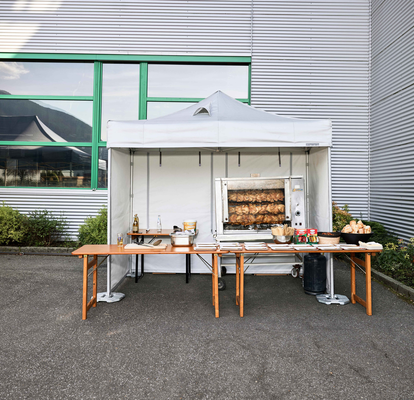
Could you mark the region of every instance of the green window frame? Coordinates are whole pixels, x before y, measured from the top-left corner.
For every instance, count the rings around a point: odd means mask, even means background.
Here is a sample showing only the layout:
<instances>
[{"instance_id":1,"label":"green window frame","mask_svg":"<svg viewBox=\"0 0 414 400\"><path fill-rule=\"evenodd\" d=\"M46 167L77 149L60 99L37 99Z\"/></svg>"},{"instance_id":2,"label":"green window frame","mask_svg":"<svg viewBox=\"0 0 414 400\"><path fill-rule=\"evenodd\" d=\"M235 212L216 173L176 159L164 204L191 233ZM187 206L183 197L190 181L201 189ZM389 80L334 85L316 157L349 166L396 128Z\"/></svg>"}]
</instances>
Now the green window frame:
<instances>
[{"instance_id":1,"label":"green window frame","mask_svg":"<svg viewBox=\"0 0 414 400\"><path fill-rule=\"evenodd\" d=\"M92 142L67 142L63 143L47 142L0 141L0 146L44 146L56 147L60 146L83 147L91 147L91 188L66 188L78 190L107 190L107 188L98 188L98 174L99 148L106 147L106 142L101 140L102 85L102 79L103 63L107 62L134 63L140 63L139 108L138 112L139 120L147 119L147 107L149 102L198 102L203 98L148 97L148 64L152 62L163 63L198 64L248 65L248 98L238 100L247 104L251 104L251 57L237 56L167 56L145 55L106 55L74 54L50 54L18 53L0 53L0 61L65 62L75 61L94 62L93 96L87 96L11 95L0 95L0 99L21 100L69 100L78 101L87 100L93 102L92 128Z\"/></svg>"}]
</instances>

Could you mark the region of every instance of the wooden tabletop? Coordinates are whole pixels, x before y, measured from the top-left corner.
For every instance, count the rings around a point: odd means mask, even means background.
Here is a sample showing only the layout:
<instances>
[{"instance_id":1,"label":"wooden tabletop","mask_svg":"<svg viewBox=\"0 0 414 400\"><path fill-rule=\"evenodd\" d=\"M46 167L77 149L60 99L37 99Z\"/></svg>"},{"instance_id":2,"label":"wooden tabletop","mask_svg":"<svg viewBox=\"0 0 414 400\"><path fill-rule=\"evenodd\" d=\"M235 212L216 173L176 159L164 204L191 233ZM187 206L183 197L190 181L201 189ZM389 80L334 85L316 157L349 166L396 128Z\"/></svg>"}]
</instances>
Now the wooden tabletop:
<instances>
[{"instance_id":1,"label":"wooden tabletop","mask_svg":"<svg viewBox=\"0 0 414 400\"><path fill-rule=\"evenodd\" d=\"M143 230L137 233L135 232L128 232L127 235L132 236L152 236L156 237L159 236L168 236L172 233L174 233L175 232L171 229L162 229L161 232L158 232L157 229L150 229L148 230ZM199 234L198 233L198 230L197 229L195 235Z\"/></svg>"},{"instance_id":2,"label":"wooden tabletop","mask_svg":"<svg viewBox=\"0 0 414 400\"><path fill-rule=\"evenodd\" d=\"M378 249L360 249L344 250L340 249L322 250L310 248L306 248L299 250L292 249L262 250L246 250L243 245L243 250L194 250L194 246L184 247L177 247L170 245L162 249L154 249L150 248L146 249L132 249L126 250L124 246L110 245L86 245L72 252L72 254L80 256L85 255L117 255L140 254L211 254L244 253L248 254L255 253L267 253L271 254L276 253L285 253L289 254L298 253L378 253L382 251Z\"/></svg>"},{"instance_id":3,"label":"wooden tabletop","mask_svg":"<svg viewBox=\"0 0 414 400\"><path fill-rule=\"evenodd\" d=\"M150 248L146 249L125 249L124 246L112 245L86 245L72 252L72 254L80 256L85 255L113 255L148 254L224 254L229 253L229 251L211 250L194 250L194 246L184 247L175 247L168 244L166 248L158 249L154 249Z\"/></svg>"},{"instance_id":4,"label":"wooden tabletop","mask_svg":"<svg viewBox=\"0 0 414 400\"><path fill-rule=\"evenodd\" d=\"M330 250L322 250L315 248L309 248L309 247L298 250L291 248L278 248L277 250L273 250L269 248L266 250L246 250L243 244L243 250L231 251L228 252L235 253L250 253L248 254L257 253L291 253L289 254L296 253L354 253L378 253L382 252L382 249L364 249L358 248L350 250L351 249L345 249L347 250L342 249L334 248Z\"/></svg>"}]
</instances>

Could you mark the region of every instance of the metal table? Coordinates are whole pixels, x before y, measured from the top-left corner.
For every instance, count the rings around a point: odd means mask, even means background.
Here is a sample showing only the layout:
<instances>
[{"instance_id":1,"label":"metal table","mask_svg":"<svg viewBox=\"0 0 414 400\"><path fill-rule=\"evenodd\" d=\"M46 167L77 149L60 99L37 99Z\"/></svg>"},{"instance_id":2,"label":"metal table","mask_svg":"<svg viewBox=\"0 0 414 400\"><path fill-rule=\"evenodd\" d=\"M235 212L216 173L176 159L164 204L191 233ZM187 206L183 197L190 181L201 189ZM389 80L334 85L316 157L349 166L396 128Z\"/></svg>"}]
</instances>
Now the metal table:
<instances>
[{"instance_id":1,"label":"metal table","mask_svg":"<svg viewBox=\"0 0 414 400\"><path fill-rule=\"evenodd\" d=\"M160 233L157 229L149 229L139 232L128 232L127 235L132 237L132 239L136 241L137 244L141 244L144 243L145 238L151 237L151 240L147 243L151 243L155 239L159 237L168 237L175 231L168 229L162 229ZM142 274L138 275L138 254L136 254L135 272L134 276L133 274L127 275L135 278L135 283L137 283L139 278L144 277L144 254L141 254L141 273ZM189 279L191 276L191 254L186 254L186 283L189 283ZM198 233L198 229L195 234L196 236Z\"/></svg>"}]
</instances>

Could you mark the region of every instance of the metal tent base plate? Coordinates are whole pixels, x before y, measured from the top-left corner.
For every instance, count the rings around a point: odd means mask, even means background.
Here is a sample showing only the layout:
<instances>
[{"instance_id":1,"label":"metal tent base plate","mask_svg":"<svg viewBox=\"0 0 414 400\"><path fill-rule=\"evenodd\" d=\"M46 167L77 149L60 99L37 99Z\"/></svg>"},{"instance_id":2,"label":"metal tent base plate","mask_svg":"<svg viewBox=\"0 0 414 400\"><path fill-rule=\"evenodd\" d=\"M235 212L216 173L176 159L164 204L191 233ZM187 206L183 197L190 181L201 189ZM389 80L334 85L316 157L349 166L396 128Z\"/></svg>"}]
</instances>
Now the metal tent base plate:
<instances>
[{"instance_id":1,"label":"metal tent base plate","mask_svg":"<svg viewBox=\"0 0 414 400\"><path fill-rule=\"evenodd\" d=\"M118 302L124 298L125 296L125 294L121 293L115 293L113 292L108 295L107 291L102 293L98 293L97 296L97 302L105 302L109 303Z\"/></svg>"},{"instance_id":2,"label":"metal tent base plate","mask_svg":"<svg viewBox=\"0 0 414 400\"><path fill-rule=\"evenodd\" d=\"M344 305L348 304L350 301L348 297L344 295L341 295L335 294L332 298L330 294L321 294L316 296L316 299L321 303L329 305L333 304Z\"/></svg>"}]
</instances>

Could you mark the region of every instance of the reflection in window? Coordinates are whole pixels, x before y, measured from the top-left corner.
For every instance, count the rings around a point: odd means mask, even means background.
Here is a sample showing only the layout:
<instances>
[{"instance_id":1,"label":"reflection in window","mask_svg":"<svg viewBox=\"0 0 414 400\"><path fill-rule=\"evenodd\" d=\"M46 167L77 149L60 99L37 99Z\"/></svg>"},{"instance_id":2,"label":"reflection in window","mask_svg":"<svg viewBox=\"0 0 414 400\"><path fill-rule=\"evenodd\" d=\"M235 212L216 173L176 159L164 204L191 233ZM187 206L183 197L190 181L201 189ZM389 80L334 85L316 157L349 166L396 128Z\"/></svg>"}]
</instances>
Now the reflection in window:
<instances>
[{"instance_id":1,"label":"reflection in window","mask_svg":"<svg viewBox=\"0 0 414 400\"><path fill-rule=\"evenodd\" d=\"M249 73L248 66L232 65L201 65L149 64L148 69L148 93L149 97L166 97L205 98L219 90L235 98L243 99L248 98L248 79Z\"/></svg>"},{"instance_id":2,"label":"reflection in window","mask_svg":"<svg viewBox=\"0 0 414 400\"><path fill-rule=\"evenodd\" d=\"M101 135L101 141L107 141L107 124L108 120L138 120L139 78L139 64L104 64L103 66L102 100L102 112Z\"/></svg>"},{"instance_id":3,"label":"reflection in window","mask_svg":"<svg viewBox=\"0 0 414 400\"><path fill-rule=\"evenodd\" d=\"M74 96L93 96L93 63L64 63L48 62L0 61L0 94L25 95L51 95Z\"/></svg>"},{"instance_id":4,"label":"reflection in window","mask_svg":"<svg viewBox=\"0 0 414 400\"><path fill-rule=\"evenodd\" d=\"M184 102L147 102L147 119L155 118L167 115L186 108L196 103Z\"/></svg>"},{"instance_id":5,"label":"reflection in window","mask_svg":"<svg viewBox=\"0 0 414 400\"><path fill-rule=\"evenodd\" d=\"M98 188L107 188L108 186L108 181L107 183L108 175L108 149L105 147L100 147L99 150L99 159L98 180Z\"/></svg>"},{"instance_id":6,"label":"reflection in window","mask_svg":"<svg viewBox=\"0 0 414 400\"><path fill-rule=\"evenodd\" d=\"M22 141L45 142L90 142L92 137L92 101L79 101L49 100L45 101L21 100L0 99L0 141Z\"/></svg>"},{"instance_id":7,"label":"reflection in window","mask_svg":"<svg viewBox=\"0 0 414 400\"><path fill-rule=\"evenodd\" d=\"M0 149L0 186L13 187L73 187L82 188L91 186L91 147L43 147L21 146L5 146ZM99 169L106 167L105 163L99 163Z\"/></svg>"}]
</instances>

